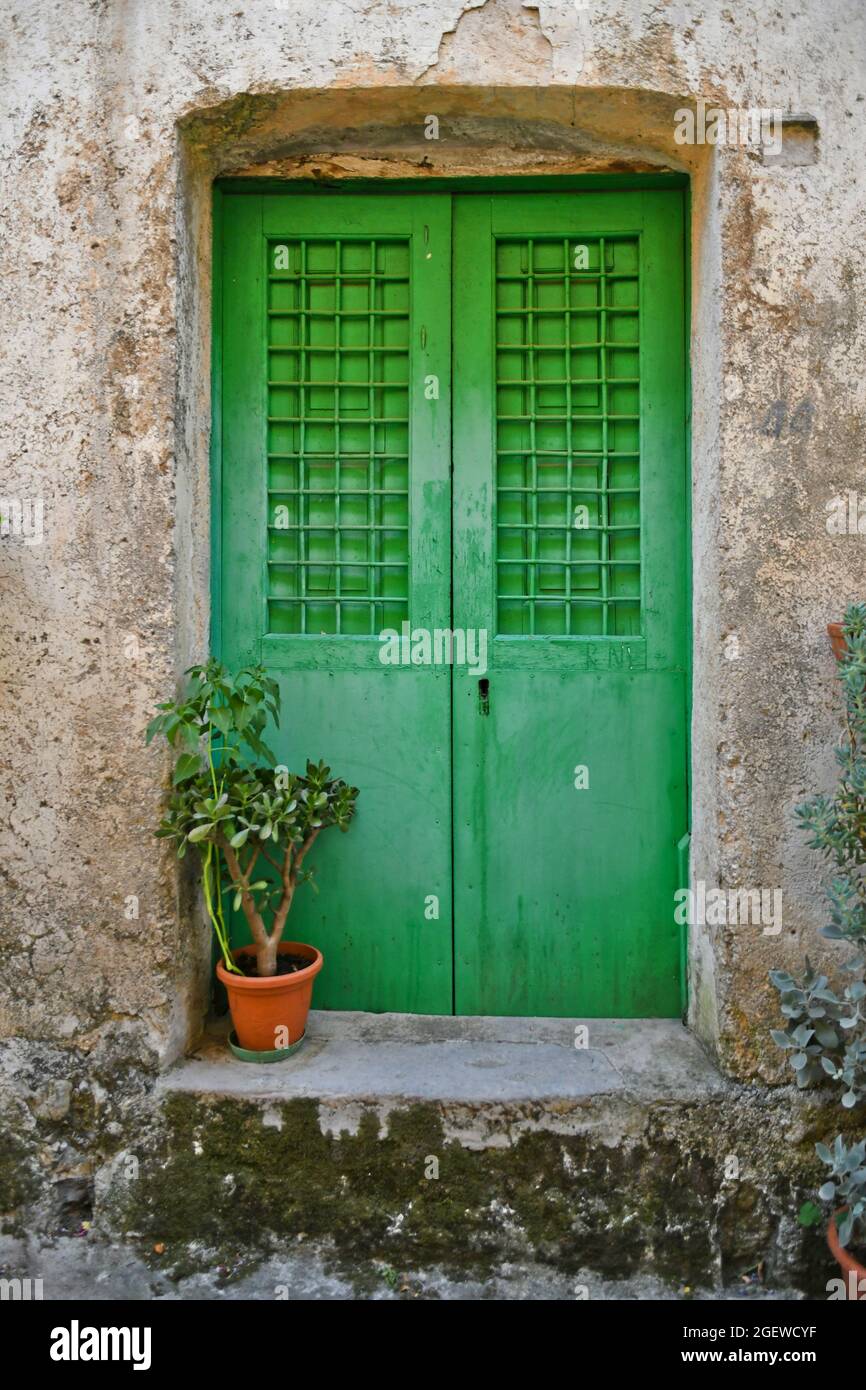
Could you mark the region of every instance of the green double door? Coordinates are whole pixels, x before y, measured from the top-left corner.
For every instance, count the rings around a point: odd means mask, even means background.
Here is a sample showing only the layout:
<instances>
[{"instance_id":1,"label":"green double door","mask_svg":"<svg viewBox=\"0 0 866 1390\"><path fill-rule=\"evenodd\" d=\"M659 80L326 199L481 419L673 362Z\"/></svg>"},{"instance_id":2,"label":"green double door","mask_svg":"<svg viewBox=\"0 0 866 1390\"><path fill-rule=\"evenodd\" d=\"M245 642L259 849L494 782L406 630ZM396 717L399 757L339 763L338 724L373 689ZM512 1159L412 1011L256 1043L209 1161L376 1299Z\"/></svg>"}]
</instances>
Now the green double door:
<instances>
[{"instance_id":1,"label":"green double door","mask_svg":"<svg viewBox=\"0 0 866 1390\"><path fill-rule=\"evenodd\" d=\"M327 959L315 996L320 1006L351 1009L595 1017L677 1016L681 1008L681 930L673 920L679 845L687 828L687 579L683 215L681 190L511 193L227 193L220 195L215 246L215 646L231 665L261 660L280 681L284 719L272 742L289 768L319 757L362 791L349 835L326 834L315 847L316 884L298 892L291 936L317 943Z\"/></svg>"}]
</instances>

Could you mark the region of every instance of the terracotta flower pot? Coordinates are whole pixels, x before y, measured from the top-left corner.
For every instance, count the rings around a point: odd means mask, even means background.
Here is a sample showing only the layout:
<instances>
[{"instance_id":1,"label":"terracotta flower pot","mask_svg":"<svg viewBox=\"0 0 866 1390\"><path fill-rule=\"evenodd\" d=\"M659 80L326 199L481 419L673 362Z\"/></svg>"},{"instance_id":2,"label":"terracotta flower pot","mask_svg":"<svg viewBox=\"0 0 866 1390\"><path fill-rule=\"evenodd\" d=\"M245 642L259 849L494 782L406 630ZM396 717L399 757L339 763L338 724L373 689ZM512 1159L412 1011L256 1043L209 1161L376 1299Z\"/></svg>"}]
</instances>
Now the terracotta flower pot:
<instances>
[{"instance_id":1,"label":"terracotta flower pot","mask_svg":"<svg viewBox=\"0 0 866 1390\"><path fill-rule=\"evenodd\" d=\"M843 628L843 624L839 622L835 622L827 624L827 631L830 641L833 654L837 661L843 660L848 650Z\"/></svg>"},{"instance_id":2,"label":"terracotta flower pot","mask_svg":"<svg viewBox=\"0 0 866 1390\"><path fill-rule=\"evenodd\" d=\"M849 1300L866 1301L866 1270L840 1243L836 1223L836 1216L841 1216L844 1212L840 1210L830 1220L827 1231L827 1243L844 1276Z\"/></svg>"},{"instance_id":3,"label":"terracotta flower pot","mask_svg":"<svg viewBox=\"0 0 866 1390\"><path fill-rule=\"evenodd\" d=\"M264 978L236 975L227 971L221 960L217 964L217 975L227 990L232 1020L239 1045L245 1049L264 1052L294 1045L304 1034L312 997L313 983L323 964L323 957L315 947L300 942L282 942L278 948L279 955L291 954L309 959L310 965L294 973ZM234 958L255 956L254 946L246 946L233 951Z\"/></svg>"}]
</instances>

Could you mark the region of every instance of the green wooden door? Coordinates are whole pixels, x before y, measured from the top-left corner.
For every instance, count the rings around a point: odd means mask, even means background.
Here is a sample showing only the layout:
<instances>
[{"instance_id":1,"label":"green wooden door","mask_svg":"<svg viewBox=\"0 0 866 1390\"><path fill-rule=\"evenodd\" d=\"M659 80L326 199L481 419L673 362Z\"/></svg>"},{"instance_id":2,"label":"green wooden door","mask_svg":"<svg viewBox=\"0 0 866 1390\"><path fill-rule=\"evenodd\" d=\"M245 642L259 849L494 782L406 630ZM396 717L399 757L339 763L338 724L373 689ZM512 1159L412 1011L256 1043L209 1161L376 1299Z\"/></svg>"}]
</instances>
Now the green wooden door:
<instances>
[{"instance_id":1,"label":"green wooden door","mask_svg":"<svg viewBox=\"0 0 866 1390\"><path fill-rule=\"evenodd\" d=\"M673 917L678 843L686 827L686 598L682 194L654 192L548 194L234 194L225 196L217 249L220 262L217 446L221 477L217 648L227 662L262 659L281 680L285 717L276 747L289 767L318 756L363 790L351 833L320 840L315 858L320 893L299 893L292 934L320 945L327 959L316 1001L325 1007L495 1014L674 1016L680 1011L679 940ZM409 642L415 658L384 663L381 632L453 632L486 637L487 669L425 660L423 643Z\"/></svg>"},{"instance_id":2,"label":"green wooden door","mask_svg":"<svg viewBox=\"0 0 866 1390\"><path fill-rule=\"evenodd\" d=\"M319 891L299 889L292 915L291 936L317 944L327 963L315 987L318 1006L441 1013L452 1011L450 671L443 667L382 664L379 633L408 621L422 627L448 626L450 602L450 319L446 290L450 274L450 201L446 199L239 195L225 197L222 221L222 420L221 651L224 661L263 660L280 682L283 716L274 747L289 769L320 758L362 791L351 833L323 835L313 857Z\"/></svg>"},{"instance_id":3,"label":"green wooden door","mask_svg":"<svg viewBox=\"0 0 866 1390\"><path fill-rule=\"evenodd\" d=\"M454 670L456 1010L465 1013L672 1017L680 1011L680 939L671 910L678 881L677 845L686 828L686 582L682 202L666 191L460 198L455 209L454 420L454 623L495 633L485 691L468 672Z\"/></svg>"}]
</instances>

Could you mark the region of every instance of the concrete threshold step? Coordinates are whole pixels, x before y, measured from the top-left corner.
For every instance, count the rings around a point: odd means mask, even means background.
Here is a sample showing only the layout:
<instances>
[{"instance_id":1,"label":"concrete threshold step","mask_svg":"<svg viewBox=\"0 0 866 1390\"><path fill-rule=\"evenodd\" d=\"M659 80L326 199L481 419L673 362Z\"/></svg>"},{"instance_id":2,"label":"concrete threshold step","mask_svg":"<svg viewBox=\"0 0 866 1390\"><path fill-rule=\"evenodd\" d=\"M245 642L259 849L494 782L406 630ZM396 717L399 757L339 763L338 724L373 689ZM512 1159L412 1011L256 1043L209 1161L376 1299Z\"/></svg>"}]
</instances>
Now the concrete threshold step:
<instances>
[{"instance_id":1,"label":"concrete threshold step","mask_svg":"<svg viewBox=\"0 0 866 1390\"><path fill-rule=\"evenodd\" d=\"M668 1020L589 1020L433 1016L312 1011L303 1048L284 1063L258 1066L236 1060L226 1049L227 1023L213 1029L199 1050L167 1074L161 1084L166 1091L214 1092L254 1099L318 1098L324 1102L359 1100L463 1102L472 1104L578 1100L625 1093L644 1101L705 1099L726 1084L693 1036L679 1022Z\"/></svg>"},{"instance_id":2,"label":"concrete threshold step","mask_svg":"<svg viewBox=\"0 0 866 1390\"><path fill-rule=\"evenodd\" d=\"M822 1289L830 1272L820 1232L799 1227L796 1213L819 1179L813 1143L838 1125L838 1115L788 1089L736 1084L722 1077L693 1037L677 1021L435 1017L385 1014L313 1012L304 1048L282 1064L254 1065L235 1060L226 1048L227 1020L210 1032L196 1052L165 1073L143 1107L135 1146L113 1155L97 1176L97 1216L108 1235L160 1244L185 1268L196 1269L196 1252L262 1251L262 1257L296 1239L322 1242L347 1269L379 1263L402 1269L441 1267L456 1278L477 1277L501 1261L535 1261L565 1274L586 1269L615 1280L645 1274L680 1285L721 1286L759 1268L775 1286Z\"/></svg>"}]
</instances>

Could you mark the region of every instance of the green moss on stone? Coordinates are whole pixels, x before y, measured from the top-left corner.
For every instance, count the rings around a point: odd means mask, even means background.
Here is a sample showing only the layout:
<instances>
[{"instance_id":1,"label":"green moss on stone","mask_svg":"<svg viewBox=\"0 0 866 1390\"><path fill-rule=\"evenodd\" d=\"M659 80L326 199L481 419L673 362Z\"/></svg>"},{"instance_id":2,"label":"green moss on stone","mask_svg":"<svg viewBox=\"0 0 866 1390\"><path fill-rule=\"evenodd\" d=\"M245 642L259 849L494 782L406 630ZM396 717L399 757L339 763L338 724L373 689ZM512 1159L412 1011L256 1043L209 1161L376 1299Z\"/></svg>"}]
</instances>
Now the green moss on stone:
<instances>
[{"instance_id":1,"label":"green moss on stone","mask_svg":"<svg viewBox=\"0 0 866 1390\"><path fill-rule=\"evenodd\" d=\"M482 1273L503 1259L532 1257L566 1270L590 1269L616 1279L646 1268L679 1283L711 1283L724 1263L727 1277L757 1264L771 1242L782 1211L770 1176L761 1167L764 1136L746 1113L738 1130L736 1111L722 1117L718 1106L674 1107L650 1120L645 1133L622 1144L604 1144L592 1131L565 1136L542 1129L527 1132L507 1147L469 1148L447 1135L438 1104L417 1104L390 1114L385 1135L373 1110L365 1112L356 1133L323 1134L316 1101L295 1100L276 1106L281 1125L265 1124L258 1104L175 1093L166 1100L161 1122L142 1156L139 1179L125 1186L112 1218L151 1243L163 1243L179 1259L187 1249L268 1251L298 1236L329 1244L339 1265L356 1270L366 1262L375 1281L377 1261L405 1270L438 1264L450 1273ZM811 1144L784 1150L793 1174L776 1174L788 1200L794 1202ZM725 1182L723 1160L735 1147L741 1154L742 1175L736 1184ZM430 1157L439 1161L438 1179L424 1176Z\"/></svg>"}]
</instances>

